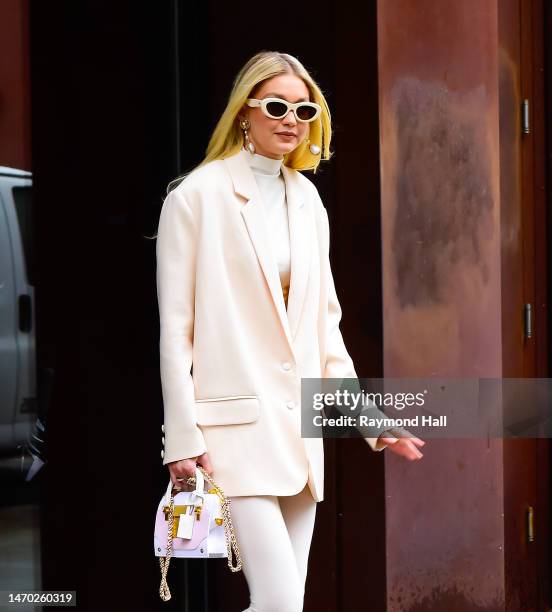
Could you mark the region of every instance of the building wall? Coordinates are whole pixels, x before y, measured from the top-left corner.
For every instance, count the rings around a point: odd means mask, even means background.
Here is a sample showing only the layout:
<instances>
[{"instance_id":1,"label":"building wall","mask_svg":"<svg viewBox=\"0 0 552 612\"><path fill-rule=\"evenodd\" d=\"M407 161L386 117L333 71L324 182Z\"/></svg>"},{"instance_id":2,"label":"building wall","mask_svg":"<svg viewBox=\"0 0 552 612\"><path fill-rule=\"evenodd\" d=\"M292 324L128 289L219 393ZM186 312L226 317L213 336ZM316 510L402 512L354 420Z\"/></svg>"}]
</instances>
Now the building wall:
<instances>
[{"instance_id":1,"label":"building wall","mask_svg":"<svg viewBox=\"0 0 552 612\"><path fill-rule=\"evenodd\" d=\"M497 4L495 0L467 0L461 3L438 0L381 0L378 4L383 291L384 309L384 373L385 377L456 378L500 377L502 371L501 342L500 225L497 32ZM494 439L448 440L427 439L422 461L410 463L389 455L385 465L387 536L387 594L389 611L501 610L504 604L504 582L502 441Z\"/></svg>"}]
</instances>

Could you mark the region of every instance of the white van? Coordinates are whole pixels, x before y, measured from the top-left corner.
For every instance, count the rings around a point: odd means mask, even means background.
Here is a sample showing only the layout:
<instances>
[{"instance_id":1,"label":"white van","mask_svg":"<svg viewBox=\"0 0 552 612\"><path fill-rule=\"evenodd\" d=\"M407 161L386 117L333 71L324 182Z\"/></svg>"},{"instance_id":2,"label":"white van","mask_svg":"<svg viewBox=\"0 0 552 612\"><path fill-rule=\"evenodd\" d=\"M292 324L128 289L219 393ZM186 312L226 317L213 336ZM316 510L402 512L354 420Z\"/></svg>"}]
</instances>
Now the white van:
<instances>
[{"instance_id":1,"label":"white van","mask_svg":"<svg viewBox=\"0 0 552 612\"><path fill-rule=\"evenodd\" d=\"M13 454L29 440L37 414L34 287L35 281L34 276L35 272L32 233L34 227L32 201L32 174L26 171L0 166L0 454Z\"/></svg>"}]
</instances>

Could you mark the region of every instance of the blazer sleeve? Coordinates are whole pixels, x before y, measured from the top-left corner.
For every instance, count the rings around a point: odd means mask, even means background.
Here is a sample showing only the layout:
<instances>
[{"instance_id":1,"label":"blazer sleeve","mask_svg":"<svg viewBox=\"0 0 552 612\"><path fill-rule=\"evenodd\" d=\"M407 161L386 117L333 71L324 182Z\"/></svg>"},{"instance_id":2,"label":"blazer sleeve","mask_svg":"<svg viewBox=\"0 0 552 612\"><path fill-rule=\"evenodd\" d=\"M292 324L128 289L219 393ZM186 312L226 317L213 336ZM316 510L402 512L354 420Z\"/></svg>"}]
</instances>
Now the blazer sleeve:
<instances>
[{"instance_id":1,"label":"blazer sleeve","mask_svg":"<svg viewBox=\"0 0 552 612\"><path fill-rule=\"evenodd\" d=\"M358 379L353 362L346 348L340 329L340 323L342 316L342 310L336 292L329 256L330 235L328 213L320 200L320 207L323 211L322 215L326 250L325 254L328 291L327 318L326 361L323 376L325 378L342 378L355 379L355 388L360 390ZM377 439L379 435L389 428L374 428L369 429L375 436L363 438L374 451L382 451L388 444ZM380 418L386 418L385 414L378 409L375 404L372 403L361 411L369 417Z\"/></svg>"},{"instance_id":2,"label":"blazer sleeve","mask_svg":"<svg viewBox=\"0 0 552 612\"><path fill-rule=\"evenodd\" d=\"M163 204L159 221L156 248L157 269L156 276L160 325L160 370L164 409L164 434L165 438L163 464L200 455L207 451L203 435L196 422L194 383L191 374L194 322L195 284L197 233L192 212L182 193L176 189L168 194Z\"/></svg>"}]
</instances>

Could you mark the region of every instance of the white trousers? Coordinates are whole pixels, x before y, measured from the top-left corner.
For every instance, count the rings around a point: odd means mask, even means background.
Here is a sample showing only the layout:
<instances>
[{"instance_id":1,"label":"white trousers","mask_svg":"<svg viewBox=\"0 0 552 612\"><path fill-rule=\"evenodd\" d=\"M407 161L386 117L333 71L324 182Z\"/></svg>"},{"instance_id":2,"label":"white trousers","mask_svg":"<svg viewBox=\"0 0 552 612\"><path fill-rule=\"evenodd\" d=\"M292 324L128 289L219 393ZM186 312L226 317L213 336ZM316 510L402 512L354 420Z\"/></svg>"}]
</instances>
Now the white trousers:
<instances>
[{"instance_id":1,"label":"white trousers","mask_svg":"<svg viewBox=\"0 0 552 612\"><path fill-rule=\"evenodd\" d=\"M290 496L244 496L230 497L230 511L242 560L242 569L249 588L250 598L250 606L242 612L302 612L303 605L308 559L314 526L317 503L313 498L307 485L299 494Z\"/></svg>"}]
</instances>

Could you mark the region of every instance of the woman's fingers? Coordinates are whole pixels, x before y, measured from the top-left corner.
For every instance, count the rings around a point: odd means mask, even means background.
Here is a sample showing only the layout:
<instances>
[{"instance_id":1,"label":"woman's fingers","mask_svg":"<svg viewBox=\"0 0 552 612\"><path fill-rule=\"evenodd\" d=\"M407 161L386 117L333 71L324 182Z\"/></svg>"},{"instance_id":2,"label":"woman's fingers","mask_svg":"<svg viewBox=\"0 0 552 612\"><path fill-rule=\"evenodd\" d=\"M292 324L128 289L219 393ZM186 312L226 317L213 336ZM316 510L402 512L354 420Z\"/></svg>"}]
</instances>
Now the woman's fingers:
<instances>
[{"instance_id":1,"label":"woman's fingers","mask_svg":"<svg viewBox=\"0 0 552 612\"><path fill-rule=\"evenodd\" d=\"M420 459L424 456L423 455L417 448L412 439L407 439L406 441L408 449L408 453L406 456L410 459Z\"/></svg>"},{"instance_id":2,"label":"woman's fingers","mask_svg":"<svg viewBox=\"0 0 552 612\"><path fill-rule=\"evenodd\" d=\"M420 459L423 455L417 448L425 445L425 441L415 436L412 436L408 430L399 428L396 433L400 438L402 440L406 440L411 443L404 448L408 448L408 452L404 456L411 459Z\"/></svg>"},{"instance_id":3,"label":"woman's fingers","mask_svg":"<svg viewBox=\"0 0 552 612\"><path fill-rule=\"evenodd\" d=\"M184 459L168 464L172 482L175 487L183 488L194 486L187 483L188 478L195 477L197 464L201 465L207 473L211 476L213 475L213 470L210 458L207 453L205 453L197 457Z\"/></svg>"},{"instance_id":4,"label":"woman's fingers","mask_svg":"<svg viewBox=\"0 0 552 612\"><path fill-rule=\"evenodd\" d=\"M412 460L416 460L421 459L423 455L416 447L412 442L410 438L405 437L395 440L399 443L392 444L388 449L408 459Z\"/></svg>"},{"instance_id":5,"label":"woman's fingers","mask_svg":"<svg viewBox=\"0 0 552 612\"><path fill-rule=\"evenodd\" d=\"M208 453L204 453L204 454L200 456L197 458L197 462L204 468L207 473L211 476L213 475L213 470L211 462Z\"/></svg>"},{"instance_id":6,"label":"woman's fingers","mask_svg":"<svg viewBox=\"0 0 552 612\"><path fill-rule=\"evenodd\" d=\"M169 464L169 468L171 479L173 485L181 488L187 486L187 479L191 476L195 476L196 458L190 458L186 459L183 459Z\"/></svg>"}]
</instances>

